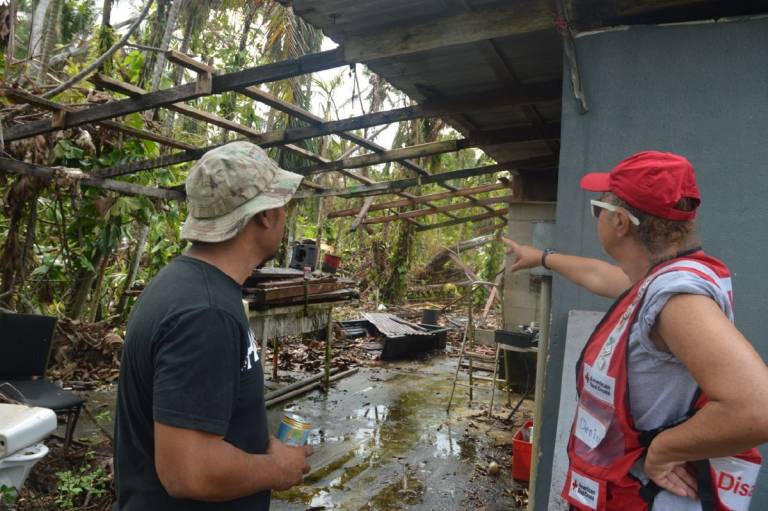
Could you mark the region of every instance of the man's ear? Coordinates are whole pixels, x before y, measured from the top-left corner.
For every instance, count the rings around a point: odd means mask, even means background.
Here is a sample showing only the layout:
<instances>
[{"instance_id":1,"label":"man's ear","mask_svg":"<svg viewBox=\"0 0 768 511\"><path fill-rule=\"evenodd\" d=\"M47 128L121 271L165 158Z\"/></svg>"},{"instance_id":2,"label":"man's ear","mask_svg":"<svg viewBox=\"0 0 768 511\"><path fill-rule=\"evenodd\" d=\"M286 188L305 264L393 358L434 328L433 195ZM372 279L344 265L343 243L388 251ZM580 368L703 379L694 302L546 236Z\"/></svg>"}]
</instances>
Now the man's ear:
<instances>
[{"instance_id":1,"label":"man's ear","mask_svg":"<svg viewBox=\"0 0 768 511\"><path fill-rule=\"evenodd\" d=\"M273 222L268 216L268 211L263 211L254 215L252 219L260 229L271 229Z\"/></svg>"}]
</instances>

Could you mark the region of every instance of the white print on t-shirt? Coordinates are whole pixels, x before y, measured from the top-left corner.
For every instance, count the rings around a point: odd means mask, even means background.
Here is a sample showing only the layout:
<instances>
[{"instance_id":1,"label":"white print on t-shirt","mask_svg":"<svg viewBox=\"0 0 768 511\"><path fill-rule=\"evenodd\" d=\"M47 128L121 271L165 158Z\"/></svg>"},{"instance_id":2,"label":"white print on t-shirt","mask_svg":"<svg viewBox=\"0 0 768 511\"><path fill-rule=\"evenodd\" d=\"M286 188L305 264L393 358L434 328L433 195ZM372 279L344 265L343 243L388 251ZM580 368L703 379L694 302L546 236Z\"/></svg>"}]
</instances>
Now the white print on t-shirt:
<instances>
[{"instance_id":1,"label":"white print on t-shirt","mask_svg":"<svg viewBox=\"0 0 768 511\"><path fill-rule=\"evenodd\" d=\"M251 356L253 356L253 363L258 363L259 359L258 350L258 345L256 341L255 336L250 328L248 332L249 341L249 345L244 363L243 364L242 370L251 369L252 367Z\"/></svg>"}]
</instances>

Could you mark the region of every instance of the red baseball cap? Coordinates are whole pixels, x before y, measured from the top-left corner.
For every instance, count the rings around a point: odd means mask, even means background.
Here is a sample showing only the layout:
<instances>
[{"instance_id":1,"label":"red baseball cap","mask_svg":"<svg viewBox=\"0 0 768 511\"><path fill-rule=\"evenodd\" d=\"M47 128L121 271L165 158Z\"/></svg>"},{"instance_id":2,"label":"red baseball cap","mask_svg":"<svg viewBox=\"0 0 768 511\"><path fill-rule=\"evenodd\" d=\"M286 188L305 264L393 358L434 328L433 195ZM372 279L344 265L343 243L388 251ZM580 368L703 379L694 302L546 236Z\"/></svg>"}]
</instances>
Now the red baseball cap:
<instances>
[{"instance_id":1,"label":"red baseball cap","mask_svg":"<svg viewBox=\"0 0 768 511\"><path fill-rule=\"evenodd\" d=\"M683 198L693 199L697 208L701 201L700 193L696 183L695 170L687 159L677 154L654 151L642 151L623 160L608 173L589 173L582 178L580 184L583 189L595 192L611 192L625 202L641 211L659 217L679 221L693 220L696 215L696 209L689 211L675 210L675 205Z\"/></svg>"}]
</instances>

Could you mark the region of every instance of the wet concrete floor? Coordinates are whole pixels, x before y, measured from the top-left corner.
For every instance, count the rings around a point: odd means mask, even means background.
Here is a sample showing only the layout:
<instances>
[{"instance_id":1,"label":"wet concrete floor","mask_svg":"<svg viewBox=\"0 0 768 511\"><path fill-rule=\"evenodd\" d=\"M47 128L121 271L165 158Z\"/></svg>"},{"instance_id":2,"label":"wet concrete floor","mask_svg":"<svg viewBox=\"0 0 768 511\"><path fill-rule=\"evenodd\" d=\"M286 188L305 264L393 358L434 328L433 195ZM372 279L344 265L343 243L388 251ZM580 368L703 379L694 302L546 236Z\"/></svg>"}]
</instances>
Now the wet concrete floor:
<instances>
[{"instance_id":1,"label":"wet concrete floor","mask_svg":"<svg viewBox=\"0 0 768 511\"><path fill-rule=\"evenodd\" d=\"M328 395L317 392L269 412L271 427L275 431L284 411L299 414L315 426L309 441L316 449L311 461L313 469L302 485L291 490L274 494L272 510L334 509L381 510L515 509L509 466L512 433L472 418L482 412L478 404L469 410L465 389L457 387L454 403L458 404L448 417L446 412L456 360L441 355L424 361L394 363L378 368L367 368L337 383L334 390ZM490 460L502 465L501 474L495 478L485 473ZM479 396L486 404L488 396L482 392Z\"/></svg>"},{"instance_id":2,"label":"wet concrete floor","mask_svg":"<svg viewBox=\"0 0 768 511\"><path fill-rule=\"evenodd\" d=\"M301 485L286 492L274 492L271 510L282 511L314 509L387 510L515 509L515 483L511 481L510 464L512 426L484 419L488 396L488 392L475 392L478 402L468 407L467 388L457 387L451 415L445 414L457 359L440 355L419 360L390 363L377 367L362 367L358 373L335 383L330 394L316 391L274 407L267 412L271 430L274 434L285 412L298 414L314 426L309 440L316 452L311 458L312 470ZM107 431L111 432L115 390L111 387L89 393L88 403L94 417ZM82 416L75 437L95 439L101 434L89 416ZM488 466L493 460L502 467L499 476L488 475ZM506 416L509 411L502 407L496 410L496 416ZM497 402L505 401L502 393L497 393ZM519 412L516 423L523 422ZM521 413L526 413L527 401Z\"/></svg>"}]
</instances>

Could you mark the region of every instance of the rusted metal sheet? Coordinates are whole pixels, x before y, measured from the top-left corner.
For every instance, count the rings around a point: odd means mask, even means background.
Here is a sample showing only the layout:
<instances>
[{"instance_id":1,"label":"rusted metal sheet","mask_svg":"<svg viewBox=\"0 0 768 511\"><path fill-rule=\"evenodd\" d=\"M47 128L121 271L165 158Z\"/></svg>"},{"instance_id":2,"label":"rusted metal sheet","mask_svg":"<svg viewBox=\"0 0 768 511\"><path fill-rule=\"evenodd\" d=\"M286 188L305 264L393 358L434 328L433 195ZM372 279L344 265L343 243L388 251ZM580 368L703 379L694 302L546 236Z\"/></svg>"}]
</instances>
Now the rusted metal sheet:
<instances>
[{"instance_id":1,"label":"rusted metal sheet","mask_svg":"<svg viewBox=\"0 0 768 511\"><path fill-rule=\"evenodd\" d=\"M404 320L393 314L385 313L363 313L363 317L374 325L377 330L387 337L393 338L414 335L420 335L427 336L432 334L429 330L421 326Z\"/></svg>"}]
</instances>

